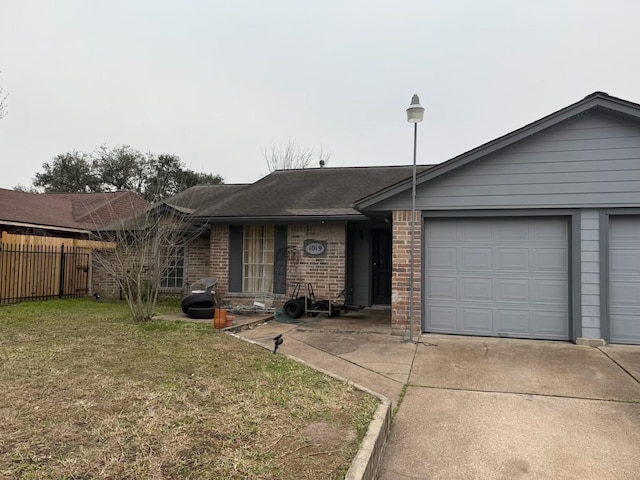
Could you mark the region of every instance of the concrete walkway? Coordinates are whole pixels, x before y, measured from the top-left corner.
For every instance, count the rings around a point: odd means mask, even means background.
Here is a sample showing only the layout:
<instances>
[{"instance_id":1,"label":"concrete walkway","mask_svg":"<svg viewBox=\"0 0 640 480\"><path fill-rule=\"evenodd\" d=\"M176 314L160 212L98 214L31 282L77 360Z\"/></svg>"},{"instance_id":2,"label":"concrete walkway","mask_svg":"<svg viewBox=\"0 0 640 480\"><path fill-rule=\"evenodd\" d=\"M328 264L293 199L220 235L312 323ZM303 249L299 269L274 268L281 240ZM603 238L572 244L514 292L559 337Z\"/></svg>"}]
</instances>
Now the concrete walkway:
<instances>
[{"instance_id":1,"label":"concrete walkway","mask_svg":"<svg viewBox=\"0 0 640 480\"><path fill-rule=\"evenodd\" d=\"M385 395L398 407L378 474L378 480L442 479L638 479L640 470L640 347L626 346L590 347L558 342L429 335L417 336L411 344L405 338L391 335L388 316L369 311L371 315L351 313L341 317L291 324L269 321L238 334L270 347L274 336L282 332L284 341L279 350ZM406 395L401 399L405 383Z\"/></svg>"}]
</instances>

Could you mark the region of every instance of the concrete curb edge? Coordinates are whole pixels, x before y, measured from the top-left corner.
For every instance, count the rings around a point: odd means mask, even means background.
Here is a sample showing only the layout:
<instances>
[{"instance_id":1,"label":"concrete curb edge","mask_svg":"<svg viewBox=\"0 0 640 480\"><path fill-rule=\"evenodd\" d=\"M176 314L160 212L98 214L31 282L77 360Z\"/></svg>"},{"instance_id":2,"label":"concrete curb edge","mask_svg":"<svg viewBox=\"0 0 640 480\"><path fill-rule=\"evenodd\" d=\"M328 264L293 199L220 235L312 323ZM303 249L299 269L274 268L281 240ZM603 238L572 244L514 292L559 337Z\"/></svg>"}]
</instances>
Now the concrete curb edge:
<instances>
[{"instance_id":1,"label":"concrete curb edge","mask_svg":"<svg viewBox=\"0 0 640 480\"><path fill-rule=\"evenodd\" d=\"M345 476L345 480L374 480L377 472L391 424L392 412L390 399L378 393L327 370L323 369L291 355L282 353L282 354L294 361L363 391L378 398L381 402L376 411L359 448ZM256 341L242 337L232 332L227 332L227 334L246 342L254 344L267 350L271 348Z\"/></svg>"}]
</instances>

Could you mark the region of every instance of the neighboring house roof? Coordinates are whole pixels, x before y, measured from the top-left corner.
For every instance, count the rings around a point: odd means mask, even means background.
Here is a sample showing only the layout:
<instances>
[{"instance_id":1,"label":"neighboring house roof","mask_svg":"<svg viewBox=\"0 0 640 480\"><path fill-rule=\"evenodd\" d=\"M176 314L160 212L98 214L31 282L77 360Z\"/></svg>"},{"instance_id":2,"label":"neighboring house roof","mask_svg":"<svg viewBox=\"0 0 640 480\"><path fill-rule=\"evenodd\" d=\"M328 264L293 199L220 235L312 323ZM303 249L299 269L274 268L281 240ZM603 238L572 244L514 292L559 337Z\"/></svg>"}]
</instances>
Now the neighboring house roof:
<instances>
[{"instance_id":1,"label":"neighboring house roof","mask_svg":"<svg viewBox=\"0 0 640 480\"><path fill-rule=\"evenodd\" d=\"M148 206L148 202L141 195L131 192L77 193L50 193L38 194L4 189L0 189L0 224L35 227L44 229L81 232L92 231L116 220L127 216Z\"/></svg>"},{"instance_id":2,"label":"neighboring house roof","mask_svg":"<svg viewBox=\"0 0 640 480\"><path fill-rule=\"evenodd\" d=\"M157 218L167 213L176 214L179 218L199 217L193 213L224 201L231 195L246 188L248 184L214 184L212 185L196 185L173 196L155 203L147 208L138 212L134 215L105 226L104 230L120 230L124 229L137 230L144 228L156 222ZM196 222L196 229L204 228L200 224L206 222Z\"/></svg>"},{"instance_id":3,"label":"neighboring house roof","mask_svg":"<svg viewBox=\"0 0 640 480\"><path fill-rule=\"evenodd\" d=\"M364 216L354 208L354 204L358 199L412 177L413 166L385 166L383 167L331 167L282 170L276 171L250 185L245 186L230 194L219 197L207 207L197 209L193 216L206 218L214 222L230 221L299 220L322 219L355 219ZM416 167L417 172L425 172L432 167L421 165Z\"/></svg>"},{"instance_id":4,"label":"neighboring house roof","mask_svg":"<svg viewBox=\"0 0 640 480\"><path fill-rule=\"evenodd\" d=\"M603 92L594 92L581 100L527 125L435 166L427 171L420 173L416 176L416 184L421 184L510 146L522 140L567 120L591 111L603 111L625 116L636 121L640 121L640 105L635 103L611 96ZM412 188L412 182L410 178L405 181L372 194L359 200L356 205L357 210L365 210L382 201Z\"/></svg>"}]
</instances>

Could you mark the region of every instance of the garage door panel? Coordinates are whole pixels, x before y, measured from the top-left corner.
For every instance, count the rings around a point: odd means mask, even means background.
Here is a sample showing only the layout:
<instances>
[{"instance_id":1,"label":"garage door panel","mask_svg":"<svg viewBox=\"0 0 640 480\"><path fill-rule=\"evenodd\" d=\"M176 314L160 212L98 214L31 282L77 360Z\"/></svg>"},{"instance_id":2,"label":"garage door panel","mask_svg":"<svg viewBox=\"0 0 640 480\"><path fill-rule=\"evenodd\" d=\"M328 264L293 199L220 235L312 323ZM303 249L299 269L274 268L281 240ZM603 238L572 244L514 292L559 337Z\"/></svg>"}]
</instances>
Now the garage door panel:
<instances>
[{"instance_id":1,"label":"garage door panel","mask_svg":"<svg viewBox=\"0 0 640 480\"><path fill-rule=\"evenodd\" d=\"M625 274L640 275L640 255L638 254L638 250L634 250L627 247L627 248L616 247L616 244L611 247L614 249L611 255L610 264L611 273L615 275L620 274Z\"/></svg>"},{"instance_id":2,"label":"garage door panel","mask_svg":"<svg viewBox=\"0 0 640 480\"><path fill-rule=\"evenodd\" d=\"M492 248L487 248L462 247L459 249L460 255L460 269L463 271L487 271L492 269Z\"/></svg>"},{"instance_id":3,"label":"garage door panel","mask_svg":"<svg viewBox=\"0 0 640 480\"><path fill-rule=\"evenodd\" d=\"M568 259L568 250L565 248L536 248L534 251L534 257L533 272L552 272L560 274L564 274L567 273Z\"/></svg>"},{"instance_id":4,"label":"garage door panel","mask_svg":"<svg viewBox=\"0 0 640 480\"><path fill-rule=\"evenodd\" d=\"M495 270L498 272L528 272L530 268L529 259L529 248L498 248L497 250Z\"/></svg>"},{"instance_id":5,"label":"garage door panel","mask_svg":"<svg viewBox=\"0 0 640 480\"><path fill-rule=\"evenodd\" d=\"M457 277L430 276L427 280L427 296L435 300L457 300L458 297L457 292Z\"/></svg>"},{"instance_id":6,"label":"garage door panel","mask_svg":"<svg viewBox=\"0 0 640 480\"><path fill-rule=\"evenodd\" d=\"M566 220L559 218L547 218L542 222L538 222L532 225L533 234L532 236L532 240L538 242L554 242L568 244L569 236L568 228L566 228Z\"/></svg>"},{"instance_id":7,"label":"garage door panel","mask_svg":"<svg viewBox=\"0 0 640 480\"><path fill-rule=\"evenodd\" d=\"M426 258L425 285L425 325L427 332L452 333L533 338L569 338L568 302L569 294L568 271L568 224L567 219L536 217L532 218L466 219L436 219L427 221L425 227L425 254Z\"/></svg>"},{"instance_id":8,"label":"garage door panel","mask_svg":"<svg viewBox=\"0 0 640 480\"><path fill-rule=\"evenodd\" d=\"M528 334L530 330L530 312L527 310L503 309L497 309L496 320L496 330L499 335L514 334Z\"/></svg>"},{"instance_id":9,"label":"garage door panel","mask_svg":"<svg viewBox=\"0 0 640 480\"><path fill-rule=\"evenodd\" d=\"M532 282L532 294L531 301L536 304L568 305L568 285L566 280L534 279Z\"/></svg>"},{"instance_id":10,"label":"garage door panel","mask_svg":"<svg viewBox=\"0 0 640 480\"><path fill-rule=\"evenodd\" d=\"M529 240L530 234L529 223L525 219L524 221L517 219L509 219L507 220L495 220L492 225L492 240L499 242L514 241L522 242Z\"/></svg>"},{"instance_id":11,"label":"garage door panel","mask_svg":"<svg viewBox=\"0 0 640 480\"><path fill-rule=\"evenodd\" d=\"M452 247L431 247L427 248L426 263L431 270L440 270L457 271L457 250Z\"/></svg>"},{"instance_id":12,"label":"garage door panel","mask_svg":"<svg viewBox=\"0 0 640 480\"><path fill-rule=\"evenodd\" d=\"M505 279L499 278L494 280L496 293L494 300L497 302L506 302L529 303L529 280L520 278L507 278Z\"/></svg>"},{"instance_id":13,"label":"garage door panel","mask_svg":"<svg viewBox=\"0 0 640 480\"><path fill-rule=\"evenodd\" d=\"M431 319L431 326L433 331L447 333L457 329L457 307L452 307L432 305L432 306L427 307L426 312L427 316Z\"/></svg>"},{"instance_id":14,"label":"garage door panel","mask_svg":"<svg viewBox=\"0 0 640 480\"><path fill-rule=\"evenodd\" d=\"M568 324L566 321L566 313L564 310L552 311L553 310L543 311L538 310L533 312L532 325L534 334L538 336L554 339L565 339L569 336Z\"/></svg>"},{"instance_id":15,"label":"garage door panel","mask_svg":"<svg viewBox=\"0 0 640 480\"><path fill-rule=\"evenodd\" d=\"M492 226L481 220L471 220L464 223L458 223L458 240L465 242L472 242L483 241L490 242L492 239Z\"/></svg>"},{"instance_id":16,"label":"garage door panel","mask_svg":"<svg viewBox=\"0 0 640 480\"><path fill-rule=\"evenodd\" d=\"M452 223L440 222L440 223L431 225L431 226L426 232L426 238L428 242L437 242L439 241L446 242L457 241L457 225Z\"/></svg>"},{"instance_id":17,"label":"garage door panel","mask_svg":"<svg viewBox=\"0 0 640 480\"><path fill-rule=\"evenodd\" d=\"M634 245L638 245L638 240L640 236L640 222L638 216L624 216L622 217L611 217L610 228L610 239L612 242L619 241L627 241Z\"/></svg>"},{"instance_id":18,"label":"garage door panel","mask_svg":"<svg viewBox=\"0 0 640 480\"><path fill-rule=\"evenodd\" d=\"M640 344L640 316L637 309L612 308L610 312L611 328L611 342L616 343Z\"/></svg>"},{"instance_id":19,"label":"garage door panel","mask_svg":"<svg viewBox=\"0 0 640 480\"><path fill-rule=\"evenodd\" d=\"M461 286L460 290L461 294L458 300L467 301L485 301L489 302L493 299L492 286L492 278L466 278L460 278L459 281Z\"/></svg>"},{"instance_id":20,"label":"garage door panel","mask_svg":"<svg viewBox=\"0 0 640 480\"><path fill-rule=\"evenodd\" d=\"M493 330L493 309L489 308L477 308L463 307L458 310L459 319L458 328L468 332L483 334L491 333Z\"/></svg>"},{"instance_id":21,"label":"garage door panel","mask_svg":"<svg viewBox=\"0 0 640 480\"><path fill-rule=\"evenodd\" d=\"M640 282L615 282L610 282L610 288L611 292L610 296L611 312L615 311L617 307L629 306L632 307L640 307Z\"/></svg>"}]
</instances>

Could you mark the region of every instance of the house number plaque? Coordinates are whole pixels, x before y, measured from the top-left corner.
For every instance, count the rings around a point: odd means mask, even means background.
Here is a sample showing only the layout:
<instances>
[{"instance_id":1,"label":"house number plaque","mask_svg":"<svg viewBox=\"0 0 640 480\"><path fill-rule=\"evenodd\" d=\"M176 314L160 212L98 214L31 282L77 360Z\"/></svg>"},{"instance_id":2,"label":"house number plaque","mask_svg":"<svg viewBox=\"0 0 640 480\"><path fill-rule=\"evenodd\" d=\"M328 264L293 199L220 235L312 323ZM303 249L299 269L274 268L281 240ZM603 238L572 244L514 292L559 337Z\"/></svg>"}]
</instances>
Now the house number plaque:
<instances>
[{"instance_id":1,"label":"house number plaque","mask_svg":"<svg viewBox=\"0 0 640 480\"><path fill-rule=\"evenodd\" d=\"M309 257L326 257L327 251L327 241L317 240L304 240L304 256Z\"/></svg>"}]
</instances>

